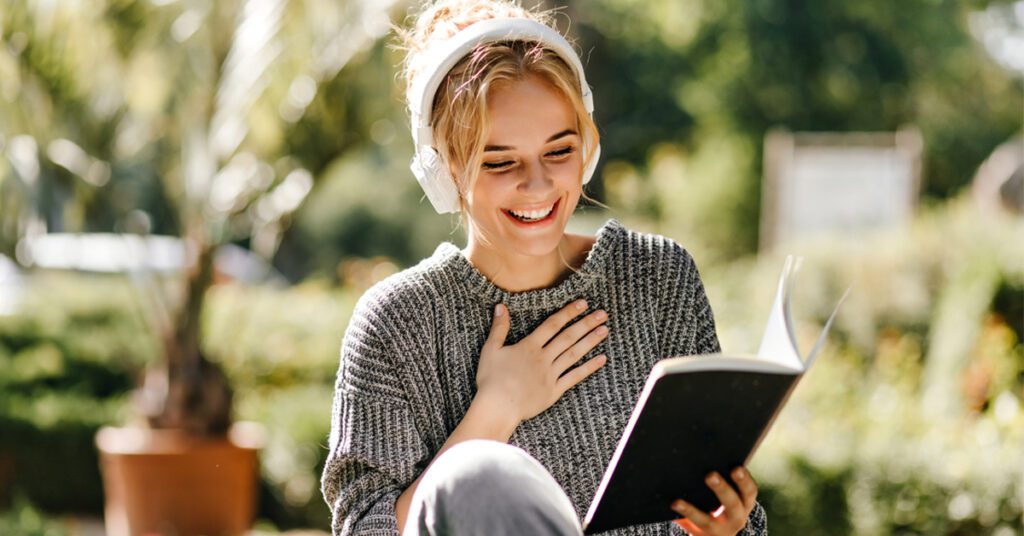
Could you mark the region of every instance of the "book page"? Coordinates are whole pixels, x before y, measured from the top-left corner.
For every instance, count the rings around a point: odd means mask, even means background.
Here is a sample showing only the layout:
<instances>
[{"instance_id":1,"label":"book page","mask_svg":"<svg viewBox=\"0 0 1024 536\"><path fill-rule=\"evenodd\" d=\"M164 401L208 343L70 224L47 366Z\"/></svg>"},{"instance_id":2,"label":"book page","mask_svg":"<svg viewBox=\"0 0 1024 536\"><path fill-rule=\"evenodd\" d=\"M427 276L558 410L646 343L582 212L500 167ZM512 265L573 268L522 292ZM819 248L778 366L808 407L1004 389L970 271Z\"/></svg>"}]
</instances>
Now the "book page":
<instances>
[{"instance_id":1,"label":"book page","mask_svg":"<svg viewBox=\"0 0 1024 536\"><path fill-rule=\"evenodd\" d=\"M788 256L778 283L774 302L771 308L764 334L757 354L759 358L778 363L788 368L798 371L804 370L804 363L799 354L793 329L790 308L792 289L792 275L798 266L799 261L794 261L793 256Z\"/></svg>"}]
</instances>

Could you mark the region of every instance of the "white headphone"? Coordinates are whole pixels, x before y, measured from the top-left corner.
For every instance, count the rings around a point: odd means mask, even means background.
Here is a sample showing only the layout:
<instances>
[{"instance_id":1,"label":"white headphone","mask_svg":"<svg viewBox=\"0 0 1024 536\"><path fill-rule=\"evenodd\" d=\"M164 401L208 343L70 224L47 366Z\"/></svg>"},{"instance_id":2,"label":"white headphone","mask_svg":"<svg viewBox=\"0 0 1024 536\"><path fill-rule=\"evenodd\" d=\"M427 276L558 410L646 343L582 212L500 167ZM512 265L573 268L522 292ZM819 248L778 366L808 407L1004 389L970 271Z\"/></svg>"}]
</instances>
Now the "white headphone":
<instances>
[{"instance_id":1,"label":"white headphone","mask_svg":"<svg viewBox=\"0 0 1024 536\"><path fill-rule=\"evenodd\" d=\"M411 115L411 128L416 152L409 166L438 214L459 212L459 192L444 160L433 148L433 128L430 122L435 94L450 70L465 56L480 44L509 41L524 41L537 42L556 53L576 72L587 113L592 116L594 107L592 93L586 81L581 61L569 43L554 29L533 20L518 18L500 18L481 21L467 27L427 54L422 63L425 67L413 86L408 98ZM583 184L588 183L593 174L600 154L600 145L596 144L589 164L583 172Z\"/></svg>"}]
</instances>

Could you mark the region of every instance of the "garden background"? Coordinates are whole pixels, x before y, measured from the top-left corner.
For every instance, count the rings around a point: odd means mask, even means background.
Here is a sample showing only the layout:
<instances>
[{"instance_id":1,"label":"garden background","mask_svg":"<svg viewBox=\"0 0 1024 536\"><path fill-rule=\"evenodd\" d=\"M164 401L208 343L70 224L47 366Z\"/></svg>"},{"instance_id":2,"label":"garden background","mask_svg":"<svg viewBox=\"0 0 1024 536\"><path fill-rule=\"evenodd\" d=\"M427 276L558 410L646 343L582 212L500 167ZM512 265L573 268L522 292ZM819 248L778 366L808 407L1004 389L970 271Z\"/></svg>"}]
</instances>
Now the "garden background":
<instances>
[{"instance_id":1,"label":"garden background","mask_svg":"<svg viewBox=\"0 0 1024 536\"><path fill-rule=\"evenodd\" d=\"M1024 224L1019 210L980 209L970 181L992 151L1021 133L1024 108L1020 36L1024 4L986 1L590 0L549 2L583 54L602 136L603 162L588 192L610 208L582 207L572 226L587 233L611 216L636 229L667 234L687 247L699 263L726 350L755 351L784 252L804 255L794 307L803 340L811 340L847 284L854 284L822 356L781 417L753 464L773 532L780 534L1024 534ZM329 513L319 491L340 341L354 301L375 281L429 255L440 241L465 242L456 219L434 213L407 168L412 152L397 69L401 59L389 24L402 24L411 4L394 0L74 0L14 0L0 9L0 292L0 484L0 534L72 534L75 519L102 516L102 492L93 435L100 426L128 420L130 391L160 350L142 317L136 288L125 274L35 268L25 240L45 232L183 235L191 200L204 199L206 232L273 267L257 278L220 276L201 316L205 354L224 367L236 392L235 418L261 422L269 431L262 457L258 529L270 532L298 528L329 530ZM822 132L893 131L916 125L924 140L921 202L910 226L809 239L772 252L758 252L763 137L771 128ZM1003 51L986 38L1001 28L1019 37Z\"/></svg>"}]
</instances>

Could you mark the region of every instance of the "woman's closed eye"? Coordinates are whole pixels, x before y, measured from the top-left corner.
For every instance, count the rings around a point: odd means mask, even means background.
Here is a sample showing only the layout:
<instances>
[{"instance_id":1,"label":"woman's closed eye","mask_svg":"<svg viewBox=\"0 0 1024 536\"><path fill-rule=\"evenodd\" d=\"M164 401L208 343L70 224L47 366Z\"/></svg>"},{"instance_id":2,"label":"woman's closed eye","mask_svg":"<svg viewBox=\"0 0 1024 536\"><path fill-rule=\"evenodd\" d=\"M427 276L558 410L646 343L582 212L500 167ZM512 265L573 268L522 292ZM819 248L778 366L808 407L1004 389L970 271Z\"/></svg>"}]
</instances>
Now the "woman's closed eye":
<instances>
[{"instance_id":1,"label":"woman's closed eye","mask_svg":"<svg viewBox=\"0 0 1024 536\"><path fill-rule=\"evenodd\" d=\"M516 160L503 160L495 162L484 162L481 166L488 171L506 171L511 168L516 164ZM570 145L565 147L545 153L545 157L552 160L559 161L564 160L570 156L575 150L574 146Z\"/></svg>"},{"instance_id":2,"label":"woman's closed eye","mask_svg":"<svg viewBox=\"0 0 1024 536\"><path fill-rule=\"evenodd\" d=\"M494 162L485 162L482 164L485 169L492 171L499 171L507 169L511 167L515 163L511 159L506 161Z\"/></svg>"},{"instance_id":3,"label":"woman's closed eye","mask_svg":"<svg viewBox=\"0 0 1024 536\"><path fill-rule=\"evenodd\" d=\"M550 152L545 156L554 157L557 159L567 157L575 151L575 146L570 145Z\"/></svg>"}]
</instances>

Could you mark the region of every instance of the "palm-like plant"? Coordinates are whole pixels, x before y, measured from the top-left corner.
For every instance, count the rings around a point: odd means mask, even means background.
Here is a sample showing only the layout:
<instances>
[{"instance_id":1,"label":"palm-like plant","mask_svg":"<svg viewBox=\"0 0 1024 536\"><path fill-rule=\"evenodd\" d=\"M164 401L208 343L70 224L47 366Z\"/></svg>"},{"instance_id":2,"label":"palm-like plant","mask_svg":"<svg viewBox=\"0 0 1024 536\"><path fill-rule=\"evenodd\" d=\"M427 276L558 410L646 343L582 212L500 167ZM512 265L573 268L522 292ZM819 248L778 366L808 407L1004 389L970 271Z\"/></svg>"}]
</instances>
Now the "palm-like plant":
<instances>
[{"instance_id":1,"label":"palm-like plant","mask_svg":"<svg viewBox=\"0 0 1024 536\"><path fill-rule=\"evenodd\" d=\"M388 30L388 12L395 0L338 2L319 0L292 3L281 0L239 0L235 2L94 0L72 3L15 2L0 12L0 143L10 165L1 169L0 251L21 251L20 260L29 261L17 243L49 230L84 230L108 227L149 233L153 219L118 195L161 197L172 214L162 230L179 233L187 253L183 280L169 284L142 265L131 270L146 317L162 345L164 359L150 370L136 400L151 426L208 434L222 434L231 422L231 392L223 372L201 354L199 340L199 320L207 288L213 283L215 251L224 243L246 237L255 253L271 259L291 215L311 190L319 162L303 162L289 155L287 139L304 117L322 83L332 80L357 52ZM54 191L64 192L75 201L53 208ZM73 214L71 222L53 214ZM133 184L153 185L133 190Z\"/></svg>"}]
</instances>

